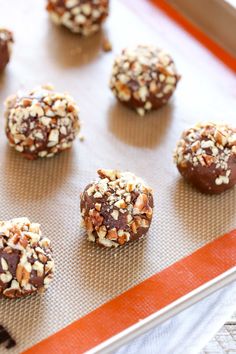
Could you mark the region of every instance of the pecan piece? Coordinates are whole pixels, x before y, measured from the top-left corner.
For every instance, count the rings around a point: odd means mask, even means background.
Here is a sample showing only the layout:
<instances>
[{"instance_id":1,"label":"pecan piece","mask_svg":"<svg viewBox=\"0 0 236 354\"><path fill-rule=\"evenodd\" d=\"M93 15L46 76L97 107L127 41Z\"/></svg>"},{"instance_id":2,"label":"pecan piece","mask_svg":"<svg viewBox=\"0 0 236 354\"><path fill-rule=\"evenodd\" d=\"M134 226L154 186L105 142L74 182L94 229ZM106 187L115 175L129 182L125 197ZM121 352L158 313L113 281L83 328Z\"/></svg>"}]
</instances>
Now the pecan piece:
<instances>
[{"instance_id":1,"label":"pecan piece","mask_svg":"<svg viewBox=\"0 0 236 354\"><path fill-rule=\"evenodd\" d=\"M133 212L134 215L141 214L145 214L149 217L151 217L152 213L152 209L149 204L148 196L145 194L140 194L136 200L134 207Z\"/></svg>"}]
</instances>

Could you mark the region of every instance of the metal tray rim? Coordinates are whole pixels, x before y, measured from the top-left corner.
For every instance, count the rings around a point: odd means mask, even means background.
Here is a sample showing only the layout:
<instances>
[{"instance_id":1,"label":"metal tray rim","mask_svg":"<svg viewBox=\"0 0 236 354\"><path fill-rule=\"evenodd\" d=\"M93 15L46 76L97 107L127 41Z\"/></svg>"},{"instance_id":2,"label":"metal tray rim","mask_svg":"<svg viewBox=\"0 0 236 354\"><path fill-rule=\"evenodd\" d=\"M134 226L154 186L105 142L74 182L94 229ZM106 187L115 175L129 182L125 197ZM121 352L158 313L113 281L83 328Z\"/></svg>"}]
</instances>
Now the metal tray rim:
<instances>
[{"instance_id":1,"label":"metal tray rim","mask_svg":"<svg viewBox=\"0 0 236 354\"><path fill-rule=\"evenodd\" d=\"M126 344L130 341L144 334L149 330L167 320L171 317L175 315L199 301L236 280L236 266L235 266L211 280L173 302L162 309L156 312L123 331L105 341L97 346L86 352L88 354L107 354L112 352L122 346Z\"/></svg>"}]
</instances>

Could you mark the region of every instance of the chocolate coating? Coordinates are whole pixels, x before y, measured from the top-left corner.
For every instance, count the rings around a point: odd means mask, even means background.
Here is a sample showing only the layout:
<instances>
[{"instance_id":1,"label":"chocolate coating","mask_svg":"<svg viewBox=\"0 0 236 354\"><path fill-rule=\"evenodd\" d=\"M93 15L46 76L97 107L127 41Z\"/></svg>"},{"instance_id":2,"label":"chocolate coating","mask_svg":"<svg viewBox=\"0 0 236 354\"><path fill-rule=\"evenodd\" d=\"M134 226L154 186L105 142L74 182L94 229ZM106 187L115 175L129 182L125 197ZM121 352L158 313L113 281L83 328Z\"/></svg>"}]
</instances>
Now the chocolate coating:
<instances>
[{"instance_id":1,"label":"chocolate coating","mask_svg":"<svg viewBox=\"0 0 236 354\"><path fill-rule=\"evenodd\" d=\"M52 280L54 271L54 264L49 239L41 235L40 225L35 223L30 223L29 219L25 218L18 218L7 221L0 221L0 295L11 298L17 298L26 296L38 292L43 292Z\"/></svg>"},{"instance_id":2,"label":"chocolate coating","mask_svg":"<svg viewBox=\"0 0 236 354\"><path fill-rule=\"evenodd\" d=\"M13 42L13 33L5 29L0 29L0 72L1 72L4 70L10 59L11 51L11 46Z\"/></svg>"},{"instance_id":3,"label":"chocolate coating","mask_svg":"<svg viewBox=\"0 0 236 354\"><path fill-rule=\"evenodd\" d=\"M80 124L78 114L78 107L72 98L68 95L55 92L48 87L40 87L33 90L25 92L20 92L15 95L9 97L6 101L6 110L5 114L6 120L6 134L11 146L21 153L27 158L32 160L41 157L51 157L60 152L71 147L73 142L80 130Z\"/></svg>"},{"instance_id":4,"label":"chocolate coating","mask_svg":"<svg viewBox=\"0 0 236 354\"><path fill-rule=\"evenodd\" d=\"M146 112L160 108L170 99L176 87L180 77L177 73L175 65L170 55L162 50L155 47L140 45L135 48L130 48L124 49L120 55L115 60L113 67L110 83L110 87L117 99L130 108L136 110L139 115L143 116Z\"/></svg>"},{"instance_id":5,"label":"chocolate coating","mask_svg":"<svg viewBox=\"0 0 236 354\"><path fill-rule=\"evenodd\" d=\"M174 158L176 164L179 171L186 181L194 186L203 193L214 194L219 194L233 187L236 183L236 129L228 126L229 125L219 125L212 123L207 123L203 124L199 124L194 127L184 131L175 151Z\"/></svg>"},{"instance_id":6,"label":"chocolate coating","mask_svg":"<svg viewBox=\"0 0 236 354\"><path fill-rule=\"evenodd\" d=\"M122 246L131 241L138 239L146 234L151 224L153 211L153 196L151 188L146 186L143 180L128 172L121 172L114 170L102 170L98 170L99 180L87 186L81 196L81 211L85 226L88 236L88 240L106 247L113 247Z\"/></svg>"},{"instance_id":7,"label":"chocolate coating","mask_svg":"<svg viewBox=\"0 0 236 354\"><path fill-rule=\"evenodd\" d=\"M109 0L48 0L47 9L53 22L59 25L63 25L73 32L86 36L90 35L96 32L100 29L102 24L108 15L109 11Z\"/></svg>"}]
</instances>

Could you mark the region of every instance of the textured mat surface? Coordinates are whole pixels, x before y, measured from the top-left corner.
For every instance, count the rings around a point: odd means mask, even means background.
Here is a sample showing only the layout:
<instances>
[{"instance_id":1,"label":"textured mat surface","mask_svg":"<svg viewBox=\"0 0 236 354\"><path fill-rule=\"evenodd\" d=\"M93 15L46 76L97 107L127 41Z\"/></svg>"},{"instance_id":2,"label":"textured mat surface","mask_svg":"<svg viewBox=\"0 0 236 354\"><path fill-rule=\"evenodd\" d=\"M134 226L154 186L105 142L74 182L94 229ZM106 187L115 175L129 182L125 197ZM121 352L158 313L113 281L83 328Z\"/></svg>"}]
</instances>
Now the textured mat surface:
<instances>
[{"instance_id":1,"label":"textured mat surface","mask_svg":"<svg viewBox=\"0 0 236 354\"><path fill-rule=\"evenodd\" d=\"M172 151L182 130L199 120L211 120L233 122L236 108L234 87L235 83L231 73L224 68L203 48L157 12L157 19L161 24L158 32L148 27L118 1L113 2L111 15L105 30L111 39L114 49L113 53L106 54L101 51L102 33L88 39L82 39L50 23L44 8L44 1L25 0L8 2L0 0L0 23L12 29L16 39L12 60L5 74L0 77L0 103L8 95L23 87L33 87L38 84L52 82L58 91L68 91L79 103L85 138L83 143L76 141L72 150L50 160L27 161L8 147L3 131L4 119L0 120L0 218L5 219L21 216L28 216L30 220L41 223L43 232L52 240L56 262L56 274L54 282L44 296L37 296L15 301L0 299L0 318L19 345L12 352L17 353L43 339L144 279L169 265L222 234L236 227L235 213L236 209L236 190L229 191L223 195L212 197L199 194L180 179L172 162ZM95 177L96 171L99 167L129 170L141 176L153 187L155 194L155 216L147 238L121 249L111 250L100 249L87 242L83 230L80 226L79 194L88 182ZM138 42L153 43L166 48L171 52L183 77L171 103L159 111L152 113L143 119L116 103L108 88L108 83L114 54L119 52L122 47ZM3 118L3 106L0 114Z\"/></svg>"}]
</instances>

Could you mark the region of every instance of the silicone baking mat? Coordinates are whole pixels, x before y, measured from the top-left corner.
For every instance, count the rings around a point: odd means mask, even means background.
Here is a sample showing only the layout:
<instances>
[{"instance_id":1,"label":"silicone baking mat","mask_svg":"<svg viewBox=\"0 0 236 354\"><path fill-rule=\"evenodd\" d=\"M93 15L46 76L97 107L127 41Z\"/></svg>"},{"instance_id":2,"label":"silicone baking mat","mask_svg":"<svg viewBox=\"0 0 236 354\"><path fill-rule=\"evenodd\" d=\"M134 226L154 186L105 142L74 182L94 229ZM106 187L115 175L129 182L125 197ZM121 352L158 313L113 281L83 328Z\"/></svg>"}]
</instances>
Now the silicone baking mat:
<instances>
[{"instance_id":1,"label":"silicone baking mat","mask_svg":"<svg viewBox=\"0 0 236 354\"><path fill-rule=\"evenodd\" d=\"M0 324L7 328L18 344L10 353L20 353L86 315L103 304L196 250L236 227L236 189L231 190L219 196L206 196L197 192L181 180L172 161L172 151L183 129L201 120L235 123L236 99L235 78L230 70L225 67L209 52L161 12L148 6L146 16L150 13L150 20L147 24L127 7L126 2L112 1L111 14L102 32L90 38L83 39L51 24L46 13L44 0L0 1L0 25L13 29L15 36L15 42L12 59L6 71L0 78L0 102L4 101L5 97L21 88L30 88L43 83L53 83L57 91L67 91L78 101L83 128L84 142L77 140L71 150L51 159L34 161L27 161L8 147L4 133L3 105L1 105L0 138L0 210L1 220L26 215L33 221L41 223L43 232L52 240L56 264L55 280L43 296L34 296L16 301L0 299ZM79 195L87 183L96 177L96 170L101 167L129 170L144 178L155 190L155 210L153 222L147 237L126 247L113 250L99 248L87 242L84 231L80 226ZM172 100L167 106L142 118L117 103L109 90L108 85L114 55L124 47L139 43L148 43L163 47L170 51L174 58L182 78ZM216 245L218 261L229 267L236 264L235 253L235 233L232 233L224 251L223 242ZM113 46L112 53L103 53L101 49L102 36L108 36ZM230 263L219 257L221 249L223 255L230 251ZM41 352L54 352L46 346ZM53 346L55 352L67 352ZM211 279L217 274L209 270ZM2 345L0 351L9 353ZM82 345L73 352L82 350ZM32 349L32 353L36 353L37 347Z\"/></svg>"}]
</instances>

